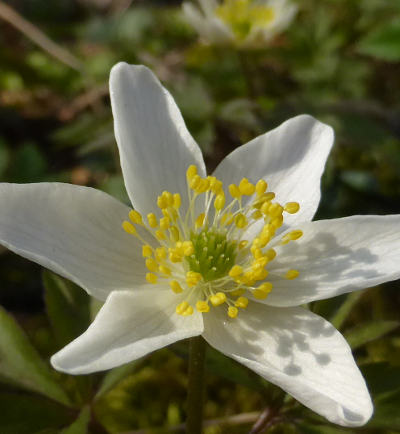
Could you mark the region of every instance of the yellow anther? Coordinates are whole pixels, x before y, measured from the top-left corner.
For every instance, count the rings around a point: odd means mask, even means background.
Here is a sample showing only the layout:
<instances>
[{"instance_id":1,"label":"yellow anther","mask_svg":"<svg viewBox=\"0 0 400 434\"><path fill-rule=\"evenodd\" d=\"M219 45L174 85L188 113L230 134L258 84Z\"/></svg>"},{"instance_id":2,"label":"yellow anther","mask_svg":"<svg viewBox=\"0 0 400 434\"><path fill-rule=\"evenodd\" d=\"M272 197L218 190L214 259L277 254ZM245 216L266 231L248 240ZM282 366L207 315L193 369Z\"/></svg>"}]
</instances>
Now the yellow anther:
<instances>
[{"instance_id":1,"label":"yellow anther","mask_svg":"<svg viewBox=\"0 0 400 434\"><path fill-rule=\"evenodd\" d=\"M150 283L154 284L157 283L157 276L155 274L151 273L147 273L146 276L146 280Z\"/></svg>"},{"instance_id":2,"label":"yellow anther","mask_svg":"<svg viewBox=\"0 0 400 434\"><path fill-rule=\"evenodd\" d=\"M151 257L153 253L153 250L151 246L149 245L143 245L142 248L142 256L145 258Z\"/></svg>"},{"instance_id":3,"label":"yellow anther","mask_svg":"<svg viewBox=\"0 0 400 434\"><path fill-rule=\"evenodd\" d=\"M179 293L183 292L183 290L180 284L175 280L171 280L169 283L169 284L171 288L174 293Z\"/></svg>"},{"instance_id":4,"label":"yellow anther","mask_svg":"<svg viewBox=\"0 0 400 434\"><path fill-rule=\"evenodd\" d=\"M253 261L252 264L252 269L254 270L265 267L268 263L269 261L268 257L264 256L261 256Z\"/></svg>"},{"instance_id":5,"label":"yellow anther","mask_svg":"<svg viewBox=\"0 0 400 434\"><path fill-rule=\"evenodd\" d=\"M229 185L229 191L232 197L238 199L241 197L241 193L237 185L233 184L230 184L232 185Z\"/></svg>"},{"instance_id":6,"label":"yellow anther","mask_svg":"<svg viewBox=\"0 0 400 434\"><path fill-rule=\"evenodd\" d=\"M197 167L194 165L190 165L187 170L186 173L187 179L190 181L196 174L197 176Z\"/></svg>"},{"instance_id":7,"label":"yellow anther","mask_svg":"<svg viewBox=\"0 0 400 434\"><path fill-rule=\"evenodd\" d=\"M304 233L300 230L294 230L284 235L284 236L281 241L281 244L286 244L292 241L299 239L303 234Z\"/></svg>"},{"instance_id":8,"label":"yellow anther","mask_svg":"<svg viewBox=\"0 0 400 434\"><path fill-rule=\"evenodd\" d=\"M199 183L195 189L197 193L202 194L200 193L204 193L209 190L209 181L206 177L205 179L201 179Z\"/></svg>"},{"instance_id":9,"label":"yellow anther","mask_svg":"<svg viewBox=\"0 0 400 434\"><path fill-rule=\"evenodd\" d=\"M210 308L209 304L205 301L200 300L196 302L196 307L197 311L204 313L209 312Z\"/></svg>"},{"instance_id":10,"label":"yellow anther","mask_svg":"<svg viewBox=\"0 0 400 434\"><path fill-rule=\"evenodd\" d=\"M237 214L239 215L236 215L235 219L234 219L236 227L242 229L246 227L247 225L247 219L245 215L241 213Z\"/></svg>"},{"instance_id":11,"label":"yellow anther","mask_svg":"<svg viewBox=\"0 0 400 434\"><path fill-rule=\"evenodd\" d=\"M157 260L161 262L161 261L166 259L167 255L167 252L165 247L157 247L155 251L155 256Z\"/></svg>"},{"instance_id":12,"label":"yellow anther","mask_svg":"<svg viewBox=\"0 0 400 434\"><path fill-rule=\"evenodd\" d=\"M225 293L221 292L219 292L210 297L211 304L214 306L218 306L226 302L226 298L227 300Z\"/></svg>"},{"instance_id":13,"label":"yellow anther","mask_svg":"<svg viewBox=\"0 0 400 434\"><path fill-rule=\"evenodd\" d=\"M130 219L133 223L142 225L143 223L142 217L140 213L139 212L135 210L131 210L129 213L129 217Z\"/></svg>"},{"instance_id":14,"label":"yellow anther","mask_svg":"<svg viewBox=\"0 0 400 434\"><path fill-rule=\"evenodd\" d=\"M165 233L161 230L157 230L155 233L156 238L159 240L165 240L166 238Z\"/></svg>"},{"instance_id":15,"label":"yellow anther","mask_svg":"<svg viewBox=\"0 0 400 434\"><path fill-rule=\"evenodd\" d=\"M275 250L274 249L270 249L265 252L265 256L268 257L269 261L272 261L276 256L277 255Z\"/></svg>"},{"instance_id":16,"label":"yellow anther","mask_svg":"<svg viewBox=\"0 0 400 434\"><path fill-rule=\"evenodd\" d=\"M246 290L242 288L235 290L230 292L229 295L236 297L240 297L242 295L246 292Z\"/></svg>"},{"instance_id":17,"label":"yellow anther","mask_svg":"<svg viewBox=\"0 0 400 434\"><path fill-rule=\"evenodd\" d=\"M251 250L251 254L252 253L254 258L257 259L258 259L264 256L262 251L261 248L252 248Z\"/></svg>"},{"instance_id":18,"label":"yellow anther","mask_svg":"<svg viewBox=\"0 0 400 434\"><path fill-rule=\"evenodd\" d=\"M194 190L197 188L201 181L201 177L199 175L195 175L190 179L189 183L189 187Z\"/></svg>"},{"instance_id":19,"label":"yellow anther","mask_svg":"<svg viewBox=\"0 0 400 434\"><path fill-rule=\"evenodd\" d=\"M192 241L184 241L182 244L182 249L184 256L189 256L193 254L194 252L194 247Z\"/></svg>"},{"instance_id":20,"label":"yellow anther","mask_svg":"<svg viewBox=\"0 0 400 434\"><path fill-rule=\"evenodd\" d=\"M166 209L168 206L168 202L167 198L163 195L159 196L158 195L157 202L157 206L161 209Z\"/></svg>"},{"instance_id":21,"label":"yellow anther","mask_svg":"<svg viewBox=\"0 0 400 434\"><path fill-rule=\"evenodd\" d=\"M253 212L251 216L254 220L258 220L263 217L263 215L261 211L259 210L257 210Z\"/></svg>"},{"instance_id":22,"label":"yellow anther","mask_svg":"<svg viewBox=\"0 0 400 434\"><path fill-rule=\"evenodd\" d=\"M235 265L230 269L229 274L229 276L233 278L235 278L239 276L243 273L243 268L239 265Z\"/></svg>"},{"instance_id":23,"label":"yellow anther","mask_svg":"<svg viewBox=\"0 0 400 434\"><path fill-rule=\"evenodd\" d=\"M243 240L241 241L240 241L238 246L239 250L243 249L244 248L248 245L249 241L247 240Z\"/></svg>"},{"instance_id":24,"label":"yellow anther","mask_svg":"<svg viewBox=\"0 0 400 434\"><path fill-rule=\"evenodd\" d=\"M179 193L175 193L173 196L173 206L175 209L179 209L181 205L181 197Z\"/></svg>"},{"instance_id":25,"label":"yellow anther","mask_svg":"<svg viewBox=\"0 0 400 434\"><path fill-rule=\"evenodd\" d=\"M196 227L202 227L204 222L205 217L205 213L201 213L196 219L195 224Z\"/></svg>"},{"instance_id":26,"label":"yellow anther","mask_svg":"<svg viewBox=\"0 0 400 434\"><path fill-rule=\"evenodd\" d=\"M166 266L162 265L161 264L158 268L160 272L168 276L172 275L171 274L171 269Z\"/></svg>"},{"instance_id":27,"label":"yellow anther","mask_svg":"<svg viewBox=\"0 0 400 434\"><path fill-rule=\"evenodd\" d=\"M202 279L202 275L199 273L191 271L190 271L186 273L186 282L189 287L193 287L197 285L198 282Z\"/></svg>"},{"instance_id":28,"label":"yellow anther","mask_svg":"<svg viewBox=\"0 0 400 434\"><path fill-rule=\"evenodd\" d=\"M174 263L182 262L183 258L181 254L175 249L170 249L169 254L169 260Z\"/></svg>"},{"instance_id":29,"label":"yellow anther","mask_svg":"<svg viewBox=\"0 0 400 434\"><path fill-rule=\"evenodd\" d=\"M193 307L186 301L183 302L177 305L176 309L176 313L183 316L189 316L193 314Z\"/></svg>"},{"instance_id":30,"label":"yellow anther","mask_svg":"<svg viewBox=\"0 0 400 434\"><path fill-rule=\"evenodd\" d=\"M147 215L147 219L150 227L152 228L156 228L158 225L157 219L154 213L150 213Z\"/></svg>"},{"instance_id":31,"label":"yellow anther","mask_svg":"<svg viewBox=\"0 0 400 434\"><path fill-rule=\"evenodd\" d=\"M290 214L294 214L298 212L300 208L300 207L299 203L295 202L287 202L284 207L284 211L288 212Z\"/></svg>"},{"instance_id":32,"label":"yellow anther","mask_svg":"<svg viewBox=\"0 0 400 434\"><path fill-rule=\"evenodd\" d=\"M134 235L138 234L137 233L136 229L133 224L127 221L125 221L122 224L122 228L129 234Z\"/></svg>"},{"instance_id":33,"label":"yellow anther","mask_svg":"<svg viewBox=\"0 0 400 434\"><path fill-rule=\"evenodd\" d=\"M216 197L214 201L214 206L217 211L219 211L224 208L225 204L225 196L223 192L220 192Z\"/></svg>"},{"instance_id":34,"label":"yellow anther","mask_svg":"<svg viewBox=\"0 0 400 434\"><path fill-rule=\"evenodd\" d=\"M280 204L276 203L271 203L271 204L268 209L268 213L270 217L274 218L279 216L282 215L283 209L283 208Z\"/></svg>"},{"instance_id":35,"label":"yellow anther","mask_svg":"<svg viewBox=\"0 0 400 434\"><path fill-rule=\"evenodd\" d=\"M230 306L229 305L228 311L228 313L227 311L229 317L232 318L236 318L238 314L238 309L236 307Z\"/></svg>"},{"instance_id":36,"label":"yellow anther","mask_svg":"<svg viewBox=\"0 0 400 434\"><path fill-rule=\"evenodd\" d=\"M268 294L271 292L272 288L272 284L268 282L261 284L259 287L252 291L253 296L257 299L263 299L267 298Z\"/></svg>"},{"instance_id":37,"label":"yellow anther","mask_svg":"<svg viewBox=\"0 0 400 434\"><path fill-rule=\"evenodd\" d=\"M285 278L289 280L292 280L298 277L299 276L299 272L300 271L292 269L294 270L290 270L286 273Z\"/></svg>"},{"instance_id":38,"label":"yellow anther","mask_svg":"<svg viewBox=\"0 0 400 434\"><path fill-rule=\"evenodd\" d=\"M270 201L264 201L261 206L260 211L263 213L261 214L267 215L269 213L269 209L271 205L272 205Z\"/></svg>"},{"instance_id":39,"label":"yellow anther","mask_svg":"<svg viewBox=\"0 0 400 434\"><path fill-rule=\"evenodd\" d=\"M230 212L226 212L221 218L221 225L225 225L227 226L231 224L232 224L233 220L233 214Z\"/></svg>"},{"instance_id":40,"label":"yellow anther","mask_svg":"<svg viewBox=\"0 0 400 434\"><path fill-rule=\"evenodd\" d=\"M211 176L210 175L207 179L209 180L210 186L210 190L216 195L217 195L222 191L223 183L215 177Z\"/></svg>"},{"instance_id":41,"label":"yellow anther","mask_svg":"<svg viewBox=\"0 0 400 434\"><path fill-rule=\"evenodd\" d=\"M253 195L255 191L255 186L246 178L244 178L240 181L239 186L239 190L242 195Z\"/></svg>"},{"instance_id":42,"label":"yellow anther","mask_svg":"<svg viewBox=\"0 0 400 434\"><path fill-rule=\"evenodd\" d=\"M166 230L168 229L170 225L170 221L169 217L164 217L160 219L160 227L162 230Z\"/></svg>"},{"instance_id":43,"label":"yellow anther","mask_svg":"<svg viewBox=\"0 0 400 434\"><path fill-rule=\"evenodd\" d=\"M255 191L256 189L257 196L261 196L266 190L268 186L267 182L265 180L261 179L256 183Z\"/></svg>"},{"instance_id":44,"label":"yellow anther","mask_svg":"<svg viewBox=\"0 0 400 434\"><path fill-rule=\"evenodd\" d=\"M172 193L168 191L163 191L162 195L165 199L167 202L168 206L172 207L174 203L174 199Z\"/></svg>"},{"instance_id":45,"label":"yellow anther","mask_svg":"<svg viewBox=\"0 0 400 434\"><path fill-rule=\"evenodd\" d=\"M146 266L147 267L149 271L156 272L158 270L158 266L157 262L153 259L151 258L147 258L145 262Z\"/></svg>"},{"instance_id":46,"label":"yellow anther","mask_svg":"<svg viewBox=\"0 0 400 434\"><path fill-rule=\"evenodd\" d=\"M176 226L172 226L169 228L172 240L176 242L180 240L180 234L179 230Z\"/></svg>"},{"instance_id":47,"label":"yellow anther","mask_svg":"<svg viewBox=\"0 0 400 434\"><path fill-rule=\"evenodd\" d=\"M268 275L269 274L267 270L264 268L259 268L255 270L253 270L252 274L253 280L257 281L265 279Z\"/></svg>"},{"instance_id":48,"label":"yellow anther","mask_svg":"<svg viewBox=\"0 0 400 434\"><path fill-rule=\"evenodd\" d=\"M283 224L283 217L284 216L280 215L277 217L273 218L271 222L270 221L271 226L272 226L276 229L280 228Z\"/></svg>"},{"instance_id":49,"label":"yellow anther","mask_svg":"<svg viewBox=\"0 0 400 434\"><path fill-rule=\"evenodd\" d=\"M238 307L245 309L247 306L249 302L249 300L245 297L240 296L235 302L235 306Z\"/></svg>"}]
</instances>

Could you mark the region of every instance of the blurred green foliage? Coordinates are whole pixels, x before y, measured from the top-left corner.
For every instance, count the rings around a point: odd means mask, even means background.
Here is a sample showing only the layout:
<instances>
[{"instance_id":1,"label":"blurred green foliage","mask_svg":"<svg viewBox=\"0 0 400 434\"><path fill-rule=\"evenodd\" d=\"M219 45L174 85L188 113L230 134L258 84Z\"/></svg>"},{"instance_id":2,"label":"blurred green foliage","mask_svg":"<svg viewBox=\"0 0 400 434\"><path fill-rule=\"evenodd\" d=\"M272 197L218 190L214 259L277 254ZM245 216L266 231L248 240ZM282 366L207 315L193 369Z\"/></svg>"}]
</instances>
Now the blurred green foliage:
<instances>
[{"instance_id":1,"label":"blurred green foliage","mask_svg":"<svg viewBox=\"0 0 400 434\"><path fill-rule=\"evenodd\" d=\"M356 214L400 213L400 0L304 0L299 3L300 13L290 28L262 50L242 51L202 44L183 18L179 2L126 2L109 0L11 1L7 3L77 58L83 67L78 72L56 59L0 18L0 182L60 181L97 187L127 202L113 132L107 84L110 67L119 60L146 65L153 69L176 99L189 128L204 151L210 171L232 149L294 115L307 112L334 126L337 140L325 172L319 219ZM76 434L114 432L162 427L148 432L168 432L167 427L185 422L187 346L183 341L148 357L103 374L75 378L53 371L48 357L85 329L99 306L76 286L46 271L42 277L39 267L2 250L0 265L0 301L8 311L0 310L0 404L2 411L0 430L1 434L48 433ZM400 433L400 344L399 323L400 297L396 281L375 289L312 304L309 308L329 319L347 336L373 395L376 408L374 419L363 429L346 429L331 425L236 363L213 350L208 351L206 419L215 419L246 413L249 420L242 424L217 423L205 429L208 434L247 433L261 411L272 405L280 407L285 419L270 432L283 433Z\"/></svg>"}]
</instances>

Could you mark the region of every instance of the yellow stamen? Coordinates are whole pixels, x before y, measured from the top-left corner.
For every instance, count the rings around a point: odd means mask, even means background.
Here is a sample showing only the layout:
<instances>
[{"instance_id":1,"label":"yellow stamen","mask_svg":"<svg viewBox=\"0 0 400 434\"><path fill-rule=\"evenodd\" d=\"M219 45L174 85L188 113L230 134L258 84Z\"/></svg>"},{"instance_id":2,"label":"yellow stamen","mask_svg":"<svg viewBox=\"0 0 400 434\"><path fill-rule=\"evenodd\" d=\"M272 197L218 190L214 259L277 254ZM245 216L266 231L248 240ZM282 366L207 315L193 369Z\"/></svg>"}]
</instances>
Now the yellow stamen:
<instances>
[{"instance_id":1,"label":"yellow stamen","mask_svg":"<svg viewBox=\"0 0 400 434\"><path fill-rule=\"evenodd\" d=\"M181 197L179 193L175 193L173 196L173 206L175 209L179 209L181 205Z\"/></svg>"},{"instance_id":2,"label":"yellow stamen","mask_svg":"<svg viewBox=\"0 0 400 434\"><path fill-rule=\"evenodd\" d=\"M214 306L218 306L226 302L227 298L226 299L226 294L222 292L217 292L216 294L211 296L210 299L212 305Z\"/></svg>"},{"instance_id":3,"label":"yellow stamen","mask_svg":"<svg viewBox=\"0 0 400 434\"><path fill-rule=\"evenodd\" d=\"M239 186L239 190L242 195L253 195L255 191L255 187L252 183L251 184L247 178L244 178L240 181Z\"/></svg>"},{"instance_id":4,"label":"yellow stamen","mask_svg":"<svg viewBox=\"0 0 400 434\"><path fill-rule=\"evenodd\" d=\"M147 267L149 271L156 272L158 270L158 266L157 262L153 259L151 258L147 258L145 262L146 266Z\"/></svg>"},{"instance_id":5,"label":"yellow stamen","mask_svg":"<svg viewBox=\"0 0 400 434\"><path fill-rule=\"evenodd\" d=\"M202 275L201 274L197 272L190 271L186 273L186 282L189 287L193 287L197 285L198 282L202 279Z\"/></svg>"},{"instance_id":6,"label":"yellow stamen","mask_svg":"<svg viewBox=\"0 0 400 434\"><path fill-rule=\"evenodd\" d=\"M129 234L134 235L138 234L137 233L136 229L133 224L127 221L125 221L122 224L122 228Z\"/></svg>"},{"instance_id":7,"label":"yellow stamen","mask_svg":"<svg viewBox=\"0 0 400 434\"><path fill-rule=\"evenodd\" d=\"M204 313L205 313L209 312L210 308L210 307L206 301L199 300L198 302L197 300L196 307L197 311Z\"/></svg>"},{"instance_id":8,"label":"yellow stamen","mask_svg":"<svg viewBox=\"0 0 400 434\"><path fill-rule=\"evenodd\" d=\"M152 228L156 228L158 225L157 219L154 213L149 213L147 216L148 222L150 227Z\"/></svg>"},{"instance_id":9,"label":"yellow stamen","mask_svg":"<svg viewBox=\"0 0 400 434\"><path fill-rule=\"evenodd\" d=\"M142 248L142 256L145 258L151 257L153 253L153 250L151 246L149 245L143 245Z\"/></svg>"},{"instance_id":10,"label":"yellow stamen","mask_svg":"<svg viewBox=\"0 0 400 434\"><path fill-rule=\"evenodd\" d=\"M292 269L294 270L290 270L286 273L285 278L289 280L292 280L298 277L299 276L299 272L300 271Z\"/></svg>"},{"instance_id":11,"label":"yellow stamen","mask_svg":"<svg viewBox=\"0 0 400 434\"><path fill-rule=\"evenodd\" d=\"M241 193L237 185L233 184L230 184L232 185L229 185L229 191L232 197L238 199L241 197Z\"/></svg>"},{"instance_id":12,"label":"yellow stamen","mask_svg":"<svg viewBox=\"0 0 400 434\"><path fill-rule=\"evenodd\" d=\"M295 202L287 202L284 207L284 211L289 212L287 213L293 214L297 213L299 211L300 207L299 203Z\"/></svg>"},{"instance_id":13,"label":"yellow stamen","mask_svg":"<svg viewBox=\"0 0 400 434\"><path fill-rule=\"evenodd\" d=\"M235 306L238 307L245 309L247 306L249 302L249 300L245 297L239 297L235 302Z\"/></svg>"},{"instance_id":14,"label":"yellow stamen","mask_svg":"<svg viewBox=\"0 0 400 434\"><path fill-rule=\"evenodd\" d=\"M155 274L151 273L147 273L146 276L146 280L150 283L154 284L157 283L157 276Z\"/></svg>"},{"instance_id":15,"label":"yellow stamen","mask_svg":"<svg viewBox=\"0 0 400 434\"><path fill-rule=\"evenodd\" d=\"M169 283L171 288L174 293L179 293L183 292L183 290L181 286L178 281L174 280L171 280Z\"/></svg>"},{"instance_id":16,"label":"yellow stamen","mask_svg":"<svg viewBox=\"0 0 400 434\"><path fill-rule=\"evenodd\" d=\"M217 211L218 211L222 210L225 205L225 196L223 192L220 192L216 197L214 201L214 206Z\"/></svg>"},{"instance_id":17,"label":"yellow stamen","mask_svg":"<svg viewBox=\"0 0 400 434\"><path fill-rule=\"evenodd\" d=\"M255 189L256 189L257 196L261 196L266 190L268 186L267 182L265 180L261 179L257 182Z\"/></svg>"},{"instance_id":18,"label":"yellow stamen","mask_svg":"<svg viewBox=\"0 0 400 434\"><path fill-rule=\"evenodd\" d=\"M193 314L193 307L186 301L183 302L177 305L176 309L176 313L183 316L189 316Z\"/></svg>"},{"instance_id":19,"label":"yellow stamen","mask_svg":"<svg viewBox=\"0 0 400 434\"><path fill-rule=\"evenodd\" d=\"M136 224L143 225L143 222L141 214L137 211L135 210L131 210L129 213L129 217L132 222Z\"/></svg>"},{"instance_id":20,"label":"yellow stamen","mask_svg":"<svg viewBox=\"0 0 400 434\"><path fill-rule=\"evenodd\" d=\"M238 314L238 309L236 307L230 306L228 309L228 316L231 318L236 318Z\"/></svg>"},{"instance_id":21,"label":"yellow stamen","mask_svg":"<svg viewBox=\"0 0 400 434\"><path fill-rule=\"evenodd\" d=\"M239 276L243 273L243 268L239 265L234 265L229 272L229 276L233 278L235 278Z\"/></svg>"}]
</instances>

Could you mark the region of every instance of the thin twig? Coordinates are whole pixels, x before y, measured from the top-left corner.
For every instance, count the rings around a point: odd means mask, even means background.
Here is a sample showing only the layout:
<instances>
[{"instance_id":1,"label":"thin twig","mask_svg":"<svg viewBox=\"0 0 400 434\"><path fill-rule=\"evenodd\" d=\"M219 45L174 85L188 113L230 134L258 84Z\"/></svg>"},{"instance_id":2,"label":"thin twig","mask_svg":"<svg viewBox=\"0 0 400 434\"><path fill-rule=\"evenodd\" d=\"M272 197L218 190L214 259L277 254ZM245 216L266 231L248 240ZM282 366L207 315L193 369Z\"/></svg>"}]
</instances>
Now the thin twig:
<instances>
[{"instance_id":1,"label":"thin twig","mask_svg":"<svg viewBox=\"0 0 400 434\"><path fill-rule=\"evenodd\" d=\"M42 31L24 18L12 8L4 3L3 1L0 1L0 18L7 22L21 32L53 57L70 67L80 72L83 70L83 64L73 55L64 48L60 46L47 37Z\"/></svg>"}]
</instances>

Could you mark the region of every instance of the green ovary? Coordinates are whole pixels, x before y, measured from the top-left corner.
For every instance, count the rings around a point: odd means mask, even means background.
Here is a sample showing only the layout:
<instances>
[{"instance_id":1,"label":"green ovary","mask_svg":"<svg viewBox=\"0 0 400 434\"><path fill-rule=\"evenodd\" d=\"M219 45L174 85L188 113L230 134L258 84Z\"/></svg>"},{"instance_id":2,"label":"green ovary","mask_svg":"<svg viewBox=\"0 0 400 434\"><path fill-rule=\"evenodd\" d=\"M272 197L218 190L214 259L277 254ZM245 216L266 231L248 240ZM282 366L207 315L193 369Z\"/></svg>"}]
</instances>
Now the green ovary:
<instances>
[{"instance_id":1,"label":"green ovary","mask_svg":"<svg viewBox=\"0 0 400 434\"><path fill-rule=\"evenodd\" d=\"M205 229L199 233L192 233L191 238L194 248L194 253L190 256L186 258L191 271L200 273L205 281L209 281L217 279L227 275L229 271L232 267L236 258L237 248L237 243L232 241L227 240L226 235L218 232Z\"/></svg>"}]
</instances>

